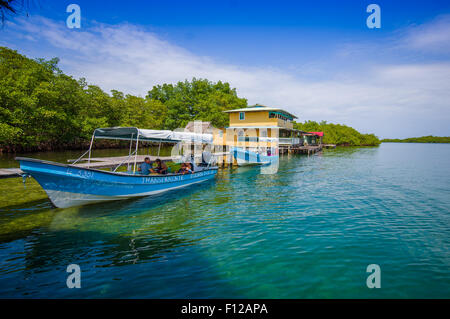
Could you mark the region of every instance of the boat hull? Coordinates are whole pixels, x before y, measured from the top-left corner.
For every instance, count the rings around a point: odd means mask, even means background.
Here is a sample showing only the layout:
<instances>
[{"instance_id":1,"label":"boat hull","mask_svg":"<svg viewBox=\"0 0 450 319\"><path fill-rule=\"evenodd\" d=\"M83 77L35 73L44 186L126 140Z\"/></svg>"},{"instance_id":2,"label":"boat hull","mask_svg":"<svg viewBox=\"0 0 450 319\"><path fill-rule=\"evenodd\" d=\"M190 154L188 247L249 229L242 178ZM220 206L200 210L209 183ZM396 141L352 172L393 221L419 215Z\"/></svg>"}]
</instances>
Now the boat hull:
<instances>
[{"instance_id":1,"label":"boat hull","mask_svg":"<svg viewBox=\"0 0 450 319\"><path fill-rule=\"evenodd\" d=\"M145 175L134 175L104 171L51 162L25 158L18 158L21 170L30 175L37 181L46 192L53 205L59 208L64 208L101 202L153 195L199 183L213 179L218 171L216 167L208 168L191 174Z\"/></svg>"},{"instance_id":2,"label":"boat hull","mask_svg":"<svg viewBox=\"0 0 450 319\"><path fill-rule=\"evenodd\" d=\"M236 147L229 150L237 162L238 166L261 165L269 165L279 160L278 155L269 156L261 154L240 148Z\"/></svg>"}]
</instances>

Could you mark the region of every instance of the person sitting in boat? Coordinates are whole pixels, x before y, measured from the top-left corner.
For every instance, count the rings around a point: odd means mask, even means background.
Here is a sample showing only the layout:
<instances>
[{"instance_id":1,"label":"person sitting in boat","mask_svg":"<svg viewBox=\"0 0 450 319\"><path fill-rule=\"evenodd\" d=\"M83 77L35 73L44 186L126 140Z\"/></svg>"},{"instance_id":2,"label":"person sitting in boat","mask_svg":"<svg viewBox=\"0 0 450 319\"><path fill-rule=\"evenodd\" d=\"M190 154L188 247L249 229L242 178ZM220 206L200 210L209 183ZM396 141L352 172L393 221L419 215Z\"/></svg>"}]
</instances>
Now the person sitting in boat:
<instances>
[{"instance_id":1,"label":"person sitting in boat","mask_svg":"<svg viewBox=\"0 0 450 319\"><path fill-rule=\"evenodd\" d=\"M185 164L183 163L181 163L180 168L177 172L177 173L182 174L184 174L186 170Z\"/></svg>"},{"instance_id":2,"label":"person sitting in boat","mask_svg":"<svg viewBox=\"0 0 450 319\"><path fill-rule=\"evenodd\" d=\"M185 163L186 172L189 173L193 173L193 168L191 163Z\"/></svg>"},{"instance_id":3,"label":"person sitting in boat","mask_svg":"<svg viewBox=\"0 0 450 319\"><path fill-rule=\"evenodd\" d=\"M166 174L167 174L168 170L168 168L166 164L164 163L158 158L155 162L156 162L157 166L156 168L151 168L150 171L151 173Z\"/></svg>"},{"instance_id":4,"label":"person sitting in boat","mask_svg":"<svg viewBox=\"0 0 450 319\"><path fill-rule=\"evenodd\" d=\"M178 171L178 173L183 174L193 173L192 172L187 166L186 163L181 163L181 167Z\"/></svg>"},{"instance_id":5,"label":"person sitting in boat","mask_svg":"<svg viewBox=\"0 0 450 319\"><path fill-rule=\"evenodd\" d=\"M144 163L143 163L139 166L138 170L142 175L146 175L150 174L150 171L152 166L149 157L147 157L144 159Z\"/></svg>"}]
</instances>

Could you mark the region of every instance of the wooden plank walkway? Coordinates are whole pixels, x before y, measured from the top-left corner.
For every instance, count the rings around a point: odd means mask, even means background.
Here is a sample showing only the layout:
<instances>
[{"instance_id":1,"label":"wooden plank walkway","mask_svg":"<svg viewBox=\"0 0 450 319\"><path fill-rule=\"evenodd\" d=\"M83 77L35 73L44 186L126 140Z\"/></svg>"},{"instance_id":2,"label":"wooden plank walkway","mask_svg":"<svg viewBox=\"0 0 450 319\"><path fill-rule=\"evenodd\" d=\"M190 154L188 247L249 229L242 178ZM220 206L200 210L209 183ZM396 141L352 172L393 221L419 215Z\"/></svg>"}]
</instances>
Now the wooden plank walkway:
<instances>
[{"instance_id":1,"label":"wooden plank walkway","mask_svg":"<svg viewBox=\"0 0 450 319\"><path fill-rule=\"evenodd\" d=\"M19 169L21 168L1 168L0 171L0 179L5 178L21 177L21 174L24 172Z\"/></svg>"},{"instance_id":2,"label":"wooden plank walkway","mask_svg":"<svg viewBox=\"0 0 450 319\"><path fill-rule=\"evenodd\" d=\"M134 156L129 158L126 156L122 156L118 157L113 157L95 158L91 158L91 162L84 161L81 163L74 164L79 167L99 168L110 168L115 167L120 164L125 165L129 164L132 165L134 164ZM152 162L158 158L164 162L171 161L173 157L160 157L144 155L138 155L136 159L137 164L143 163L145 158L149 157ZM68 160L69 163L76 160Z\"/></svg>"},{"instance_id":3,"label":"wooden plank walkway","mask_svg":"<svg viewBox=\"0 0 450 319\"><path fill-rule=\"evenodd\" d=\"M127 160L128 156L122 156L120 157L91 158L91 163L84 162L75 164L74 166L87 168L87 167L96 169L105 168L112 168L122 163L123 166L128 165L134 165L134 157L132 157ZM20 177L24 172L19 169L21 168L0 168L0 179L7 178ZM159 157L163 162L172 160L172 157L161 157L142 155L138 155L136 163L139 164L144 162L145 157L150 157L151 161L155 161ZM68 160L69 163L76 161L74 160Z\"/></svg>"},{"instance_id":4,"label":"wooden plank walkway","mask_svg":"<svg viewBox=\"0 0 450 319\"><path fill-rule=\"evenodd\" d=\"M322 144L318 145L297 145L286 147L280 147L280 154L290 153L291 154L296 154L300 153L305 154L310 154L318 152L322 150L323 146Z\"/></svg>"}]
</instances>

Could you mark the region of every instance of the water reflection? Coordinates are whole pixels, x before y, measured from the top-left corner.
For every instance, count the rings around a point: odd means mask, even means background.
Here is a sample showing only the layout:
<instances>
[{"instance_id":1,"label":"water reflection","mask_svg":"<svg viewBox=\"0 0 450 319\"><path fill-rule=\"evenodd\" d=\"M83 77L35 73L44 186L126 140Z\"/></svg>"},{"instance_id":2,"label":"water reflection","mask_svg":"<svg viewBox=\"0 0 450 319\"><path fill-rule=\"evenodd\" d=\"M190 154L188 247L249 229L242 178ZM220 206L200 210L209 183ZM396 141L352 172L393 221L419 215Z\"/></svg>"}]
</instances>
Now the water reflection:
<instances>
[{"instance_id":1,"label":"water reflection","mask_svg":"<svg viewBox=\"0 0 450 319\"><path fill-rule=\"evenodd\" d=\"M22 239L27 239L27 249L25 255L26 269L37 269L51 265L67 265L68 262L88 256L92 256L105 261L100 263L101 267L117 266L140 262L161 257L163 253L180 246L190 245L196 240L183 238L183 234L189 224L195 223L194 216L202 212L189 209L189 199L197 193L212 187L213 183L209 181L198 185L193 185L182 191L178 190L156 196L64 209L36 209L31 212L17 214L19 207L10 207L9 211L15 213L3 214L0 223L1 234L0 239L1 243ZM181 207L178 202L185 202Z\"/></svg>"}]
</instances>

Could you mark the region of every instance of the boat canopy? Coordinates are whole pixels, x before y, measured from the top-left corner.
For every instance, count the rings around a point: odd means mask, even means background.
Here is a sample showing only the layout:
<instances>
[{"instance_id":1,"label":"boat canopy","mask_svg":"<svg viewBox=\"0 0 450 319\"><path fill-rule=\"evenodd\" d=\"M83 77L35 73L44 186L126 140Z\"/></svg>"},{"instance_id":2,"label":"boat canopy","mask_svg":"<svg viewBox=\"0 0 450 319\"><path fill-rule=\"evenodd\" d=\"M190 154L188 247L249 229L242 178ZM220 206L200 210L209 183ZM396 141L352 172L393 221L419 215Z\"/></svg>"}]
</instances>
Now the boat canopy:
<instances>
[{"instance_id":1,"label":"boat canopy","mask_svg":"<svg viewBox=\"0 0 450 319\"><path fill-rule=\"evenodd\" d=\"M187 132L179 131L181 132L174 131L173 133L173 137L175 140L195 142L206 143L211 144L209 143L213 143L213 135L211 134L199 133Z\"/></svg>"},{"instance_id":2,"label":"boat canopy","mask_svg":"<svg viewBox=\"0 0 450 319\"><path fill-rule=\"evenodd\" d=\"M181 132L166 130L159 130L141 129L134 127L112 127L110 128L97 128L94 132L94 138L99 139L133 140L157 142L171 142L173 143L190 141L191 142L212 143L213 139L212 134L201 134L189 132Z\"/></svg>"}]
</instances>

